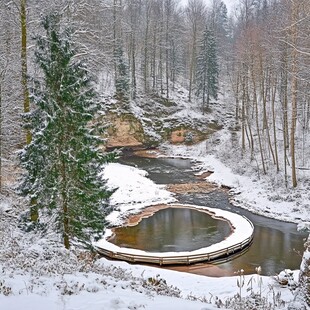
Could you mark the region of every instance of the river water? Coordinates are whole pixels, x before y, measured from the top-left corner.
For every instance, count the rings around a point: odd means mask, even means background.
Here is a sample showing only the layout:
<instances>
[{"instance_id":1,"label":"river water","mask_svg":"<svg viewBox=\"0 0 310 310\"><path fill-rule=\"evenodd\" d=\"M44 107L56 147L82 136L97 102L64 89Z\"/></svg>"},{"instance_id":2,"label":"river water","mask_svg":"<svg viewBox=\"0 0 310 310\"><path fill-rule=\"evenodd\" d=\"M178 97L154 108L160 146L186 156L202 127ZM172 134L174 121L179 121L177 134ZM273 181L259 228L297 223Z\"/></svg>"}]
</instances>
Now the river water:
<instances>
[{"instance_id":1,"label":"river water","mask_svg":"<svg viewBox=\"0 0 310 310\"><path fill-rule=\"evenodd\" d=\"M193 251L201 248L210 246L223 240L229 236L231 232L231 227L227 221L212 218L209 214L194 209L186 208L166 208L156 212L151 216L142 219L137 225L121 227L114 229L114 237L108 240L121 247L133 248L143 250L149 252L172 252Z\"/></svg>"},{"instance_id":2,"label":"river water","mask_svg":"<svg viewBox=\"0 0 310 310\"><path fill-rule=\"evenodd\" d=\"M196 265L169 267L171 269L212 276L219 276L234 275L238 270L243 269L247 275L255 272L256 267L261 266L263 275L275 275L284 269L299 269L301 261L301 254L303 251L303 245L307 234L302 232L298 232L296 224L284 222L253 214L246 210L234 206L229 203L228 196L224 191L216 190L210 193L201 193L179 194L176 197L180 203L206 206L226 210L246 216L253 222L255 229L253 242L248 251L230 261L214 265L214 264L201 263ZM134 166L146 170L149 174L149 178L158 184L174 184L198 182L191 168L193 164L190 160L165 158L158 158L154 159L131 156L121 158L121 163Z\"/></svg>"}]
</instances>

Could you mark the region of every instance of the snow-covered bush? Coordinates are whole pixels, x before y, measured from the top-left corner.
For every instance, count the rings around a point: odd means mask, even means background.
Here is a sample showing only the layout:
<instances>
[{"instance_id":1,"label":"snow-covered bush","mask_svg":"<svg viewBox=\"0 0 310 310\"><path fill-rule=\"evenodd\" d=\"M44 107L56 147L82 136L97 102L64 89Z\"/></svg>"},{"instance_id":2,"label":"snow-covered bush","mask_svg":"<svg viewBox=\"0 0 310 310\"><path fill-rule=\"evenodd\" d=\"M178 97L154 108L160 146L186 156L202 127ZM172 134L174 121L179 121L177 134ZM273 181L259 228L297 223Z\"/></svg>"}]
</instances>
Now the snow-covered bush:
<instances>
[{"instance_id":1,"label":"snow-covered bush","mask_svg":"<svg viewBox=\"0 0 310 310\"><path fill-rule=\"evenodd\" d=\"M8 295L12 294L12 290L11 287L6 285L4 279L2 282L0 279L0 294L3 294L5 296L10 296Z\"/></svg>"},{"instance_id":2,"label":"snow-covered bush","mask_svg":"<svg viewBox=\"0 0 310 310\"><path fill-rule=\"evenodd\" d=\"M148 278L147 279L142 281L142 286L147 289L153 291L154 291L159 295L171 296L180 298L181 296L181 291L177 287L171 286L167 284L166 280L162 279L158 274L156 277L152 277Z\"/></svg>"},{"instance_id":3,"label":"snow-covered bush","mask_svg":"<svg viewBox=\"0 0 310 310\"><path fill-rule=\"evenodd\" d=\"M238 288L239 292L233 296L222 300L216 297L214 299L213 303L219 308L223 308L237 310L241 309L254 310L260 309L265 310L272 310L284 308L285 304L284 300L282 300L280 291L276 292L275 287L271 285L268 286L268 290L263 290L263 281L261 275L261 267L255 268L257 275L252 275L246 283L243 269L237 271L236 274L238 274L237 283Z\"/></svg>"},{"instance_id":4,"label":"snow-covered bush","mask_svg":"<svg viewBox=\"0 0 310 310\"><path fill-rule=\"evenodd\" d=\"M300 271L299 285L300 285L301 298L306 300L306 301L309 307L310 305L310 234L307 241L305 244L305 252L304 252L301 264Z\"/></svg>"}]
</instances>

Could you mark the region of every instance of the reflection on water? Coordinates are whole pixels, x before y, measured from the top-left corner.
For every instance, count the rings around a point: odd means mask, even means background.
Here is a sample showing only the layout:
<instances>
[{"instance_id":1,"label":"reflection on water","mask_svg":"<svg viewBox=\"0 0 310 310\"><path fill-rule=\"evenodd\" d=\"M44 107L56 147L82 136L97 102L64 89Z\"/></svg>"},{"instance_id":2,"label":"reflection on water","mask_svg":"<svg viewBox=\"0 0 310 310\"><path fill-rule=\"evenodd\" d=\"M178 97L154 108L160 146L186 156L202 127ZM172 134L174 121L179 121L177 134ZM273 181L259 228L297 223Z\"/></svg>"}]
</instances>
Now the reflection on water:
<instances>
[{"instance_id":1,"label":"reflection on water","mask_svg":"<svg viewBox=\"0 0 310 310\"><path fill-rule=\"evenodd\" d=\"M231 205L226 194L219 191L207 194L191 194L190 197L187 195L179 195L178 198L182 203L189 203L199 205L211 206L244 215L251 220L255 227L253 244L245 254L226 263L218 265L220 269L224 270L230 274L240 269L244 269L248 273L253 273L256 266L261 266L264 275L273 275L277 274L282 270L286 268L293 269L299 269L301 261L301 257L299 252L303 252L303 248L304 240L308 234L297 231L296 224L279 221L250 213L249 211L238 208Z\"/></svg>"},{"instance_id":2,"label":"reflection on water","mask_svg":"<svg viewBox=\"0 0 310 310\"><path fill-rule=\"evenodd\" d=\"M240 269L244 269L246 273L253 273L256 266L261 266L263 275L274 275L286 268L295 269L299 269L301 261L301 256L297 252L303 252L304 239L307 237L307 233L298 232L295 224L280 221L253 214L246 210L232 206L229 202L227 194L220 191L216 191L208 194L197 193L185 194L176 196L181 203L200 205L222 209L244 215L252 221L255 227L253 244L246 253L228 262L217 265L201 264L193 266L176 267L175 269L199 274L210 275L232 275L236 271ZM175 159L150 159L131 157L124 162L132 161L137 166L148 171L150 177L154 182L162 184L169 183L178 183L196 181L190 168L192 163L188 160ZM155 169L156 174L150 172Z\"/></svg>"},{"instance_id":3,"label":"reflection on water","mask_svg":"<svg viewBox=\"0 0 310 310\"><path fill-rule=\"evenodd\" d=\"M176 252L185 251L190 251L209 246L225 239L231 232L230 226L226 221L213 219L209 214L192 209L184 208L168 208L157 211L152 216L145 218L137 225L129 227L122 227L115 229L115 237L109 241L119 246L139 249L151 252L167 252L172 251Z\"/></svg>"}]
</instances>

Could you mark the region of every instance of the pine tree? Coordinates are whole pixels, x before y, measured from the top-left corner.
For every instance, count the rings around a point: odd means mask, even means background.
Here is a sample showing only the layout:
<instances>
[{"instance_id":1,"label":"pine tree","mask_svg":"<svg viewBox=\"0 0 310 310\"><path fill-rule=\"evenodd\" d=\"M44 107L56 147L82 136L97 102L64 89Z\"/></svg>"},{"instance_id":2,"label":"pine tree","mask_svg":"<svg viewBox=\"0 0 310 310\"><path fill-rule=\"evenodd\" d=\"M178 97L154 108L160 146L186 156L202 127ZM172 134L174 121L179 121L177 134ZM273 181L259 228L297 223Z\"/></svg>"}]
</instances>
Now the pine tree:
<instances>
[{"instance_id":1,"label":"pine tree","mask_svg":"<svg viewBox=\"0 0 310 310\"><path fill-rule=\"evenodd\" d=\"M208 108L210 101L211 97L217 100L218 88L218 77L219 71L218 66L216 44L214 34L212 30L207 26L204 31L200 46L200 52L197 58L196 87L196 96L201 97L202 99L202 110L204 114L205 104Z\"/></svg>"},{"instance_id":2,"label":"pine tree","mask_svg":"<svg viewBox=\"0 0 310 310\"><path fill-rule=\"evenodd\" d=\"M94 88L85 64L78 60L77 52L73 45L70 30L61 30L60 23L60 16L53 14L43 19L43 26L46 32L46 37L36 37L37 46L35 54L37 63L42 71L42 79L34 81L30 97L35 110L25 116L32 132L32 142L25 147L20 156L22 166L26 171L21 187L21 193L36 203L36 208L46 211L56 219L56 226L62 234L65 247L69 248L71 243L77 241L89 244L92 235L102 232L104 227L105 206L110 193L105 189L104 182L98 177L103 164L111 159L109 155L98 151L98 146L102 141L96 135L95 129L91 125L98 108Z\"/></svg>"}]
</instances>

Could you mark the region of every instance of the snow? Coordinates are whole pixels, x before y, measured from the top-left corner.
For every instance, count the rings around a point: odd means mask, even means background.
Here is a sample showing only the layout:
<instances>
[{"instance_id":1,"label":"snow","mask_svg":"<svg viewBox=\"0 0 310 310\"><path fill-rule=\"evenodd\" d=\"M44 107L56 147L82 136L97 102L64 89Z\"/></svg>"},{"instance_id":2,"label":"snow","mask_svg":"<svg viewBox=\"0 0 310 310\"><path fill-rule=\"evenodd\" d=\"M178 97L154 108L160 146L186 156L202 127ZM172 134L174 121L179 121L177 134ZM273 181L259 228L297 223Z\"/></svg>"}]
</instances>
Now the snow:
<instances>
[{"instance_id":1,"label":"snow","mask_svg":"<svg viewBox=\"0 0 310 310\"><path fill-rule=\"evenodd\" d=\"M132 212L136 212L149 205L173 202L176 200L171 193L164 189L164 186L154 184L152 181L146 178L147 172L134 167L122 165L117 163L107 164L101 177L107 180L107 187L112 190L117 189L113 194L110 200L110 204L114 207L117 207L117 211L112 212L106 219L115 226L121 223L120 214L124 215L130 211Z\"/></svg>"},{"instance_id":2,"label":"snow","mask_svg":"<svg viewBox=\"0 0 310 310\"><path fill-rule=\"evenodd\" d=\"M69 256L65 249L52 249L50 241L41 238L40 241L29 245L25 244L11 254L14 246L6 249L5 255L15 263L15 267L5 260L0 260L0 300L1 310L16 310L20 309L31 310L42 309L42 304L46 310L70 309L74 310L144 309L193 309L218 309L217 304L222 303L233 304L238 299L237 294L241 292L236 282L241 276L220 278L214 278L138 265L130 265L125 262L117 261L110 261L104 258L99 259L91 266L87 267L76 259L72 252ZM116 189L111 198L111 203L118 209L108 218L115 224L122 222L122 215L130 213L136 213L144 207L158 203L170 203L175 202L175 198L161 186L155 184L146 177L147 173L134 167L130 167L117 164L109 164L101 176L108 180L109 189ZM282 287L271 277L261 277L257 275L246 275L244 285L241 289L242 297L248 296L246 283L254 283L252 289L254 293L260 292L271 302L275 293L281 292L281 299L288 302L293 298L291 290L287 287ZM208 163L215 169L220 169L232 182L236 176L214 159ZM233 215L217 214L228 217L235 227L240 227L240 218ZM214 181L220 181L220 172L218 177L212 176ZM297 282L298 272L294 270L294 277ZM246 230L240 232L241 236L245 236ZM9 290L7 296L4 290L6 286ZM18 243L22 242L21 235Z\"/></svg>"},{"instance_id":3,"label":"snow","mask_svg":"<svg viewBox=\"0 0 310 310\"><path fill-rule=\"evenodd\" d=\"M90 272L87 276L83 274L58 276L49 278L43 278L37 279L37 283L33 284L33 279L25 277L16 277L12 280L7 280L5 285L16 286L16 296L8 297L0 295L0 299L1 309L9 310L26 309L37 310L41 309L44 303L44 310L75 309L85 309L100 310L104 309L108 310L113 309L168 309L168 305L172 298L164 296L156 296L156 299L150 292L149 296L145 294L143 289L135 291L135 285L127 280L116 281L112 279L106 278ZM198 302L194 303L189 301L174 298L173 303L181 309L201 309L201 304ZM131 285L134 289L129 289Z\"/></svg>"},{"instance_id":4,"label":"snow","mask_svg":"<svg viewBox=\"0 0 310 310\"><path fill-rule=\"evenodd\" d=\"M236 284L236 277L218 279L164 270L158 271L151 267L135 265L131 266L123 262L112 262L103 258L96 262L97 266L111 267L115 273L130 269L130 273L110 276L90 272L86 273L79 272L72 274L68 274L49 276L38 276L10 274L1 276L1 281L5 281L5 285L13 288L12 295L6 296L0 293L0 301L1 309L10 310L27 309L31 310L42 309L43 304L45 310L71 309L82 310L90 309L94 310L127 309L144 309L155 310L160 309L169 310L173 304L173 309L200 309L218 309L214 304L216 298L224 302L230 296L234 296L239 290ZM290 301L291 293L288 288L281 288L272 278L262 277L262 293L272 297L273 292L270 288L271 285L275 292L281 291L283 300ZM152 286L150 280L165 279L169 293L178 297L166 296L164 290L156 286ZM245 276L245 284L254 279L253 291L259 291L259 285L258 276ZM198 300L204 300L212 303L203 303ZM298 272L293 275L297 281ZM171 287L171 285L177 285L178 289ZM245 294L246 287L242 292Z\"/></svg>"},{"instance_id":5,"label":"snow","mask_svg":"<svg viewBox=\"0 0 310 310\"><path fill-rule=\"evenodd\" d=\"M300 269L302 272L307 273L309 272L308 268L308 263L310 260L310 234L306 243L307 247L308 248L304 251L301 264Z\"/></svg>"},{"instance_id":6,"label":"snow","mask_svg":"<svg viewBox=\"0 0 310 310\"><path fill-rule=\"evenodd\" d=\"M1 201L0 206L0 213L3 212L7 212L11 210L12 208L8 202L6 201Z\"/></svg>"},{"instance_id":7,"label":"snow","mask_svg":"<svg viewBox=\"0 0 310 310\"><path fill-rule=\"evenodd\" d=\"M305 222L307 221L298 223L297 229L299 230L297 231L310 231L310 222Z\"/></svg>"}]
</instances>

